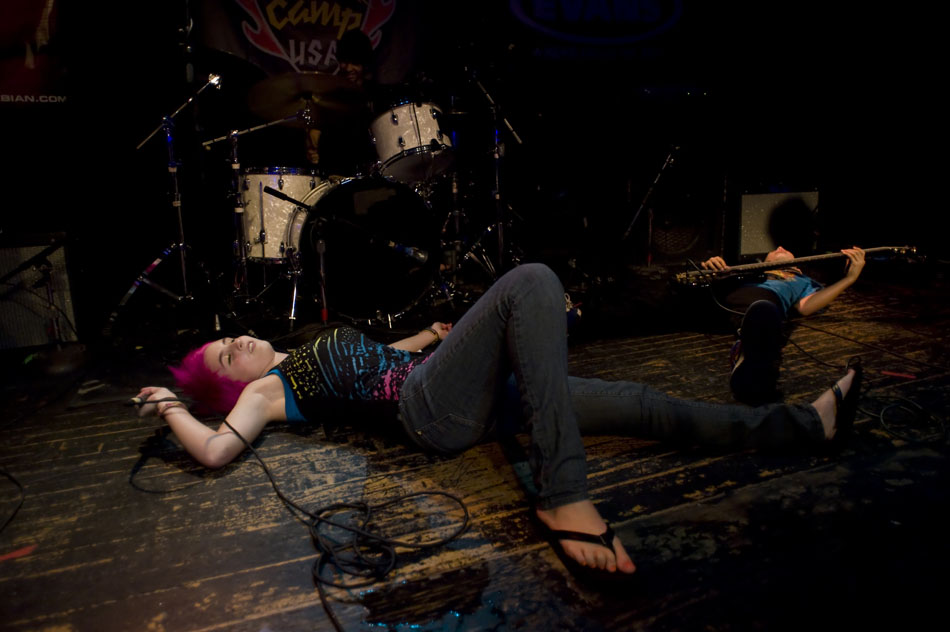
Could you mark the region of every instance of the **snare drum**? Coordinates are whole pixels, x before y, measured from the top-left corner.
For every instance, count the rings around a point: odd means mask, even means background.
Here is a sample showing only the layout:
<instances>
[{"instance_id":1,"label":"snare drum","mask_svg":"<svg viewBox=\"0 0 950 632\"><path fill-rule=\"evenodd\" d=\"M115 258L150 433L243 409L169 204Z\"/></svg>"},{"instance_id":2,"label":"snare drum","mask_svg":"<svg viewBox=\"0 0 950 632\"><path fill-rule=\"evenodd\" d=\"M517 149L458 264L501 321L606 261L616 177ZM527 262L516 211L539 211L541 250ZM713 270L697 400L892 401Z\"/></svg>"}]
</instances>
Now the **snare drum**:
<instances>
[{"instance_id":1,"label":"snare drum","mask_svg":"<svg viewBox=\"0 0 950 632\"><path fill-rule=\"evenodd\" d=\"M416 183L423 182L442 172L452 164L452 138L439 126L443 111L432 103L401 102L391 106L388 110L374 120L371 125L371 132L380 164L380 173L405 183Z\"/></svg>"},{"instance_id":2,"label":"snare drum","mask_svg":"<svg viewBox=\"0 0 950 632\"><path fill-rule=\"evenodd\" d=\"M248 258L268 262L283 262L289 249L298 250L300 232L307 215L306 211L289 202L264 192L264 187L271 187L308 206L316 202L330 187L330 182L321 179L314 171L281 167L272 167L260 169L247 169L242 174L241 196L244 205L243 224Z\"/></svg>"}]
</instances>

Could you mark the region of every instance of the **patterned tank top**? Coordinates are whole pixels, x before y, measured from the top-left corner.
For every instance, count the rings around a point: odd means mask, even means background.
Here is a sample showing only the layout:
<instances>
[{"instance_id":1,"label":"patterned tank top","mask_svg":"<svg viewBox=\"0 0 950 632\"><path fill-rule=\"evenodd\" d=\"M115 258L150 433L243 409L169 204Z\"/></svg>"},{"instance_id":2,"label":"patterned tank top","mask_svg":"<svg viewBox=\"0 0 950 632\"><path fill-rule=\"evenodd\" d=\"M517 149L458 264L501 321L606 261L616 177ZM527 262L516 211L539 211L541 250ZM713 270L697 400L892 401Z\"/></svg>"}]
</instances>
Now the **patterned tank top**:
<instances>
[{"instance_id":1,"label":"patterned tank top","mask_svg":"<svg viewBox=\"0 0 950 632\"><path fill-rule=\"evenodd\" d=\"M352 328L342 327L321 333L318 337L290 353L271 373L277 374L284 384L287 419L294 421L307 420L316 421L327 400L372 401L397 401L401 387L411 371L426 360L429 354L399 350L370 339Z\"/></svg>"}]
</instances>

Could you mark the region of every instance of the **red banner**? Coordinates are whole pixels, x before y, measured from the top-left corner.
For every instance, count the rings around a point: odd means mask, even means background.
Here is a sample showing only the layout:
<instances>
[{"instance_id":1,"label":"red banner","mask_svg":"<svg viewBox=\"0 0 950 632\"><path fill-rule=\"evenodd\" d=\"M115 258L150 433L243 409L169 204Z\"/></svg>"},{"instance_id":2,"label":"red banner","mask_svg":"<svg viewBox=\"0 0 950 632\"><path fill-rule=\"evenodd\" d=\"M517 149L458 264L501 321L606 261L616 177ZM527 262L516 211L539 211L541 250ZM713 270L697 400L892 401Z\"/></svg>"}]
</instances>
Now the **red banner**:
<instances>
[{"instance_id":1,"label":"red banner","mask_svg":"<svg viewBox=\"0 0 950 632\"><path fill-rule=\"evenodd\" d=\"M216 0L203 3L195 24L200 42L205 46L230 53L247 60L270 74L311 71L335 73L339 67L336 55L337 43L347 31L358 29L367 35L376 54L376 74L383 82L398 82L407 69L412 50L411 35L403 28L408 17L397 11L398 0ZM400 40L399 47L393 46L393 38ZM401 13L407 13L408 5Z\"/></svg>"},{"instance_id":2,"label":"red banner","mask_svg":"<svg viewBox=\"0 0 950 632\"><path fill-rule=\"evenodd\" d=\"M3 17L0 21L0 105L65 104L64 83L65 66L57 30L57 8L55 0L4 0Z\"/></svg>"}]
</instances>

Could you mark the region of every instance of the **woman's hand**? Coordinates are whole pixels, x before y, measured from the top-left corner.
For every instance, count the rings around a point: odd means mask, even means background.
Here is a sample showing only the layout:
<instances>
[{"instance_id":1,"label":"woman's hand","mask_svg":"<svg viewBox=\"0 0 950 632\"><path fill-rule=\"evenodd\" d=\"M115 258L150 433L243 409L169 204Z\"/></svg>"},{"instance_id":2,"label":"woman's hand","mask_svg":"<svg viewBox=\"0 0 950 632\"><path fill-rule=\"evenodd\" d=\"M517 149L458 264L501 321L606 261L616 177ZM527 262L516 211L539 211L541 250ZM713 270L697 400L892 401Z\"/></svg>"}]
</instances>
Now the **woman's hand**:
<instances>
[{"instance_id":1,"label":"woman's hand","mask_svg":"<svg viewBox=\"0 0 950 632\"><path fill-rule=\"evenodd\" d=\"M389 346L396 349L417 352L445 339L452 329L452 323L444 323L436 321L431 326L424 329L413 336L399 340L390 344Z\"/></svg>"},{"instance_id":2,"label":"woman's hand","mask_svg":"<svg viewBox=\"0 0 950 632\"><path fill-rule=\"evenodd\" d=\"M157 400L165 400L163 399L178 400L177 395L168 389L163 387L149 387L142 388L137 397L148 402L153 402ZM158 415L159 406L154 403L146 403L139 408L138 415L142 417L152 414Z\"/></svg>"},{"instance_id":3,"label":"woman's hand","mask_svg":"<svg viewBox=\"0 0 950 632\"><path fill-rule=\"evenodd\" d=\"M729 267L721 256L714 256L700 263L702 269L720 271L727 270Z\"/></svg>"},{"instance_id":4,"label":"woman's hand","mask_svg":"<svg viewBox=\"0 0 950 632\"><path fill-rule=\"evenodd\" d=\"M433 322L431 327L437 334L439 336L439 340L445 340L446 336L451 332L452 328L452 323Z\"/></svg>"},{"instance_id":5,"label":"woman's hand","mask_svg":"<svg viewBox=\"0 0 950 632\"><path fill-rule=\"evenodd\" d=\"M865 253L863 249L856 247L841 250L849 259L847 266L846 277L853 281L857 280L861 273L865 264Z\"/></svg>"}]
</instances>

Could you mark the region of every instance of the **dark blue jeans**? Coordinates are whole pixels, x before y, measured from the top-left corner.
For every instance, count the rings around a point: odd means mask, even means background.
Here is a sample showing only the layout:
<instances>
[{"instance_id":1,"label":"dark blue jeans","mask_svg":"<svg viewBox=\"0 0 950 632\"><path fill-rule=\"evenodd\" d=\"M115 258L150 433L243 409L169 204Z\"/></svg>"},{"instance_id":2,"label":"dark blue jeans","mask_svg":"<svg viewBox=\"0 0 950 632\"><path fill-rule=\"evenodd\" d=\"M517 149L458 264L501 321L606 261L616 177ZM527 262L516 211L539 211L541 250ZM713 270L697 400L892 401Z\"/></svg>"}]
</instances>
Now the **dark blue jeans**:
<instances>
[{"instance_id":1,"label":"dark blue jeans","mask_svg":"<svg viewBox=\"0 0 950 632\"><path fill-rule=\"evenodd\" d=\"M428 360L410 373L400 392L400 416L408 434L424 449L445 454L459 453L484 439L514 403L521 422L530 434L529 462L539 493L538 506L548 509L587 498L586 462L581 434L613 434L724 446L779 445L803 437L820 441L823 435L817 412L810 406L775 405L757 408L717 405L674 398L637 383L571 378L567 376L567 345L564 291L555 273L541 264L524 264L503 275L460 320ZM509 378L513 376L514 397L509 396Z\"/></svg>"}]
</instances>

